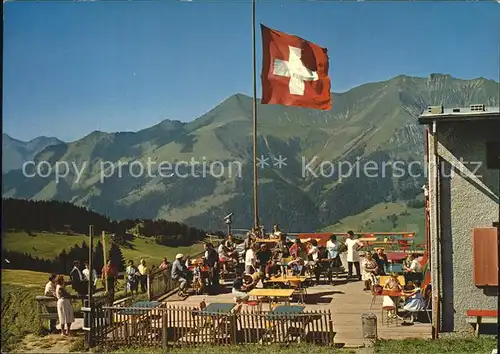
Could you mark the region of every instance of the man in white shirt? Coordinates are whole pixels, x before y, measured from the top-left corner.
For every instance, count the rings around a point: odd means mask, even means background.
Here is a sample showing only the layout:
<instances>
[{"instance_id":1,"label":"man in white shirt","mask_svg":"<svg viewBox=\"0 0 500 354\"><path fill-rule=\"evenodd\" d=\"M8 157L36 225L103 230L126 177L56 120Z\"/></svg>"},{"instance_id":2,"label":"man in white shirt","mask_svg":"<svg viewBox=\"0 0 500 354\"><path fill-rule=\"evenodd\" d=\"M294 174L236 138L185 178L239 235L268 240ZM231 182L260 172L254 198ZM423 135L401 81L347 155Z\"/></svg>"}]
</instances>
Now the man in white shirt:
<instances>
[{"instance_id":1,"label":"man in white shirt","mask_svg":"<svg viewBox=\"0 0 500 354\"><path fill-rule=\"evenodd\" d=\"M140 280L141 290L144 294L147 290L147 278L149 271L149 270L144 259L142 259L138 268L140 275Z\"/></svg>"},{"instance_id":2,"label":"man in white shirt","mask_svg":"<svg viewBox=\"0 0 500 354\"><path fill-rule=\"evenodd\" d=\"M258 248L259 247L254 244L253 246L246 251L245 258L245 273L249 274L253 274L255 272L256 268L256 252Z\"/></svg>"},{"instance_id":3,"label":"man in white shirt","mask_svg":"<svg viewBox=\"0 0 500 354\"><path fill-rule=\"evenodd\" d=\"M364 246L358 239L354 239L354 235L353 231L347 231L347 238L345 244L347 247L347 251L348 273L348 281L352 276L352 269L354 264L356 270L356 274L359 282L361 280L360 263L359 250Z\"/></svg>"},{"instance_id":4,"label":"man in white shirt","mask_svg":"<svg viewBox=\"0 0 500 354\"><path fill-rule=\"evenodd\" d=\"M90 274L89 265L87 261L85 263L85 268L82 272L85 281L90 282L94 285L93 286L94 290L95 290L97 283L97 275L95 269L92 270L92 277L91 279Z\"/></svg>"},{"instance_id":5,"label":"man in white shirt","mask_svg":"<svg viewBox=\"0 0 500 354\"><path fill-rule=\"evenodd\" d=\"M420 262L417 260L414 254L410 254L408 257L409 263L410 261L410 267L404 266L405 278L405 282L412 281L421 280L421 275L422 271Z\"/></svg>"}]
</instances>

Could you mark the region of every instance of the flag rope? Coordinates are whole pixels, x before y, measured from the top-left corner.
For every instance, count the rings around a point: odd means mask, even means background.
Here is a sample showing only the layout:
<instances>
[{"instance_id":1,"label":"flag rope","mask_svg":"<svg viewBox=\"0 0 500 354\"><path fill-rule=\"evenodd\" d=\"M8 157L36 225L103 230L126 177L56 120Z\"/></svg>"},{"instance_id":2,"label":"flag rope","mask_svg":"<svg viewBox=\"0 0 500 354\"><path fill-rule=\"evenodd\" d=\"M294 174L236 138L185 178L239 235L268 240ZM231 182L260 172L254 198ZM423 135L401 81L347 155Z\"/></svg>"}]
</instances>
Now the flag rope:
<instances>
[{"instance_id":1,"label":"flag rope","mask_svg":"<svg viewBox=\"0 0 500 354\"><path fill-rule=\"evenodd\" d=\"M256 66L256 36L255 13L255 4L256 0L252 0L252 52L253 58L252 62L253 66L253 108L252 112L253 124L253 188L254 210L254 227L257 228L259 227L259 216L258 193L258 177L257 154L258 154L257 150L257 97Z\"/></svg>"}]
</instances>

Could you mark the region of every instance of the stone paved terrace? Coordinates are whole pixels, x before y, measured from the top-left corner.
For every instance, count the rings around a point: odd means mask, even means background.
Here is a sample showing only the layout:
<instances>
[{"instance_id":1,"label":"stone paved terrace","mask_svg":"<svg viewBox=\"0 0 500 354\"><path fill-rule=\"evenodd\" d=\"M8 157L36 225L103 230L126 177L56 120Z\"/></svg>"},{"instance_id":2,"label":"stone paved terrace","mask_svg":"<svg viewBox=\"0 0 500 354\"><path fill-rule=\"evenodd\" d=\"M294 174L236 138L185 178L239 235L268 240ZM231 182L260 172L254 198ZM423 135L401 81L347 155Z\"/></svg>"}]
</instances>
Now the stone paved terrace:
<instances>
[{"instance_id":1,"label":"stone paved terrace","mask_svg":"<svg viewBox=\"0 0 500 354\"><path fill-rule=\"evenodd\" d=\"M306 310L330 309L336 334L334 343L343 344L347 347L360 347L364 345L361 326L361 314L372 312L378 317L378 338L383 339L426 338L431 338L431 324L416 322L412 325L408 325L382 324L381 317L382 297L378 296L370 312L372 296L370 292L363 292L363 282L344 283L333 285L317 285L307 288ZM189 306L198 307L203 298L207 304L216 303L233 302L233 298L230 292L230 287L226 285L225 293L217 295L200 295L190 296L184 300L179 299L175 294L164 301L173 306ZM423 313L418 317L427 319L426 315ZM263 310L267 310L267 304L264 304Z\"/></svg>"}]
</instances>

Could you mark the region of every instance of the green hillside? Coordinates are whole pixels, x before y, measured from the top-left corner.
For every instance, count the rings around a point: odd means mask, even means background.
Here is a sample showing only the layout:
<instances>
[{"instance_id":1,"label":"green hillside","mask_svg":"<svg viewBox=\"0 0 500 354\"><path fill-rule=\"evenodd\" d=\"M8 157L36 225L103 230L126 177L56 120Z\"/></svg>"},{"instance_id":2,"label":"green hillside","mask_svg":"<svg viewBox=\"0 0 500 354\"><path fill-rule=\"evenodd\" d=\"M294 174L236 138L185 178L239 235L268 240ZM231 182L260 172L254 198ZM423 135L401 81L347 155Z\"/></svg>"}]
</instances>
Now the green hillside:
<instances>
[{"instance_id":1,"label":"green hillside","mask_svg":"<svg viewBox=\"0 0 500 354\"><path fill-rule=\"evenodd\" d=\"M49 233L35 233L30 236L25 232L6 232L2 237L3 244L2 249L9 251L15 251L29 254L44 259L53 259L64 249L68 250L76 244L80 244L84 241L88 242L88 236L84 235L64 235ZM142 237L134 237L130 248L124 247L120 247L126 260L134 260L136 264L142 259L146 260L148 264L152 265L154 264L159 265L163 257L167 257L171 262L177 253L189 254L193 255L203 251L203 243L198 243L188 247L167 247L162 245L156 244L154 239ZM95 237L95 243L102 238L100 237ZM109 236L107 240L109 246Z\"/></svg>"},{"instance_id":2,"label":"green hillside","mask_svg":"<svg viewBox=\"0 0 500 354\"><path fill-rule=\"evenodd\" d=\"M399 203L380 203L359 214L347 217L332 225L322 228L322 231L329 232L345 232L348 230L355 230L359 232L415 232L415 244L425 243L425 228L424 209L408 208L405 204Z\"/></svg>"},{"instance_id":3,"label":"green hillside","mask_svg":"<svg viewBox=\"0 0 500 354\"><path fill-rule=\"evenodd\" d=\"M424 127L417 125L417 117L427 105L464 106L481 102L488 106L499 105L499 83L486 79L462 80L440 74L432 74L427 79L401 75L386 81L366 84L333 96L333 108L329 111L318 111L274 105L259 105L258 154L269 158L270 165L260 170L260 219L268 229L277 221L288 231L314 231L321 225L332 225L347 217L359 214L381 203L404 203L421 196L425 177L394 177L392 163L396 161L407 164L413 161L423 162ZM192 122L184 123L169 120L135 133L105 133L96 131L74 142L50 146L36 156L36 161L69 161L79 168L85 167L79 179L74 171L56 184L54 176L26 178L19 170L6 173L3 182L3 196L34 199L54 199L82 205L115 219L134 218L160 218L182 222L208 230L226 229L222 217L233 211L235 227L248 227L252 222L252 99L237 93ZM190 173L189 178L158 176L158 163L165 161L174 164L192 159L209 164L217 159L226 167L222 177L202 176L203 165L180 171ZM339 171L339 163L357 163L362 166L369 162L378 164L376 177L363 173ZM130 171L130 164L118 172L118 165L140 161L145 169L153 162L153 175L137 177L137 166ZM303 169L303 161L311 162L312 169L317 173L323 168L323 174L315 177ZM286 157L286 166L273 167L273 157ZM237 169L229 170L229 162L241 162L241 176ZM398 225L419 223L406 215ZM365 226L381 228L390 227L381 220L379 225ZM336 166L332 174L327 166L323 162ZM109 176L101 181L102 170Z\"/></svg>"}]
</instances>

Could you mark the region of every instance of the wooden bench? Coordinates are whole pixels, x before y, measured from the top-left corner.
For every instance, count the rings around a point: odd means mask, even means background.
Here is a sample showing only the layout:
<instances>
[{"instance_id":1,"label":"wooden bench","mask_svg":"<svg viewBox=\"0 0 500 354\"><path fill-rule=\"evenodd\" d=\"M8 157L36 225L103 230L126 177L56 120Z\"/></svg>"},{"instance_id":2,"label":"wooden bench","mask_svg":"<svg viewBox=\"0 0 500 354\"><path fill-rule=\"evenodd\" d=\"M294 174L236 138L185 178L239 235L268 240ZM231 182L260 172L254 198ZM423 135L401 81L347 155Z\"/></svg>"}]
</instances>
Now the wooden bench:
<instances>
[{"instance_id":1,"label":"wooden bench","mask_svg":"<svg viewBox=\"0 0 500 354\"><path fill-rule=\"evenodd\" d=\"M468 318L466 322L476 325L475 332L476 337L480 336L479 335L479 329L481 324L484 323L496 323L497 321L498 314L498 310L467 310L466 314ZM483 317L487 317L486 321L483 321Z\"/></svg>"}]
</instances>

